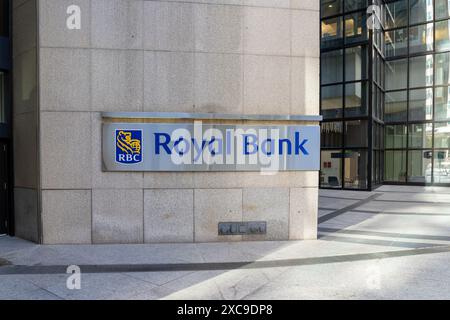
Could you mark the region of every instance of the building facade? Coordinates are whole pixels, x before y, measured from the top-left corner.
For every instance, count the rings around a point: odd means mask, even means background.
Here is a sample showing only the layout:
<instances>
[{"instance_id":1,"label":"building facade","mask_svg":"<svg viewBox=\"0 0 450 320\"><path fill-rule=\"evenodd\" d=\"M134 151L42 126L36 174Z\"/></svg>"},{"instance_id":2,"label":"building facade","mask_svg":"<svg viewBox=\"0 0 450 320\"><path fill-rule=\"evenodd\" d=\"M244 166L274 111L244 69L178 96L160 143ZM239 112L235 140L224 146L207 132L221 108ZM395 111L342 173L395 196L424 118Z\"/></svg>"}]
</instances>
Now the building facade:
<instances>
[{"instance_id":1,"label":"building facade","mask_svg":"<svg viewBox=\"0 0 450 320\"><path fill-rule=\"evenodd\" d=\"M321 188L372 189L381 184L449 185L450 111L450 102L448 98L449 80L449 31L450 3L446 0L407 0L385 1L345 0L322 0L321 5L321 56L322 60L321 87L321 112L325 118L322 127L322 153Z\"/></svg>"},{"instance_id":2,"label":"building facade","mask_svg":"<svg viewBox=\"0 0 450 320\"><path fill-rule=\"evenodd\" d=\"M105 169L103 128L110 123L191 123L202 120L211 124L272 126L300 125L315 126L319 124L320 7L318 0L282 1L222 0L196 1L103 0L15 0L10 3L12 54L11 117L5 116L6 128L13 128L6 140L13 160L6 170L10 175L9 192L14 198L6 212L14 212L7 220L10 234L44 244L81 243L136 243L314 239L317 233L318 170L284 171L269 175L252 171L156 172L148 171L112 172ZM263 234L219 235L218 224L263 221L267 227Z\"/></svg>"}]
</instances>

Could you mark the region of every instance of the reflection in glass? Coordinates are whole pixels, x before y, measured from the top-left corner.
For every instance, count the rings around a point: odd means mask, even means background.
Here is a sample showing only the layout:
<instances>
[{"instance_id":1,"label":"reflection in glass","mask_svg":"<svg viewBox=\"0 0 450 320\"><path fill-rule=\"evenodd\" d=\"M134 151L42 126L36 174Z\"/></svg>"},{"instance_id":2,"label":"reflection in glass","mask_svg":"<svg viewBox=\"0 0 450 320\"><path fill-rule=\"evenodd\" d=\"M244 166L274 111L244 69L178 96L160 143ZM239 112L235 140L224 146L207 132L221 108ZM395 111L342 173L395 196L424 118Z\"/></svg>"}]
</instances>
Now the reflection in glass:
<instances>
[{"instance_id":1,"label":"reflection in glass","mask_svg":"<svg viewBox=\"0 0 450 320\"><path fill-rule=\"evenodd\" d=\"M385 148L390 149L399 149L406 148L407 146L407 129L406 125L386 125L385 128Z\"/></svg>"},{"instance_id":2,"label":"reflection in glass","mask_svg":"<svg viewBox=\"0 0 450 320\"><path fill-rule=\"evenodd\" d=\"M385 177L385 181L394 182L406 182L406 151L396 151L386 150L385 153L384 169Z\"/></svg>"},{"instance_id":3,"label":"reflection in glass","mask_svg":"<svg viewBox=\"0 0 450 320\"><path fill-rule=\"evenodd\" d=\"M415 183L431 183L432 165L432 151L428 150L427 151L421 150L414 150L408 152L408 182Z\"/></svg>"},{"instance_id":4,"label":"reflection in glass","mask_svg":"<svg viewBox=\"0 0 450 320\"><path fill-rule=\"evenodd\" d=\"M395 92L387 92L385 95L385 111L384 118L386 122L398 122L407 120L407 91L397 91Z\"/></svg>"},{"instance_id":5,"label":"reflection in glass","mask_svg":"<svg viewBox=\"0 0 450 320\"><path fill-rule=\"evenodd\" d=\"M342 5L342 0L321 0L321 6L322 16L325 17L341 13Z\"/></svg>"},{"instance_id":6,"label":"reflection in glass","mask_svg":"<svg viewBox=\"0 0 450 320\"><path fill-rule=\"evenodd\" d=\"M346 188L359 189L363 189L367 188L367 151L346 151L344 159L345 164L344 167L344 180Z\"/></svg>"},{"instance_id":7,"label":"reflection in glass","mask_svg":"<svg viewBox=\"0 0 450 320\"><path fill-rule=\"evenodd\" d=\"M345 0L345 11L347 12L360 9L364 9L368 7L368 5L367 0Z\"/></svg>"},{"instance_id":8,"label":"reflection in glass","mask_svg":"<svg viewBox=\"0 0 450 320\"><path fill-rule=\"evenodd\" d=\"M342 122L323 122L321 125L321 141L322 147L341 147L342 145L342 140L343 126Z\"/></svg>"},{"instance_id":9,"label":"reflection in glass","mask_svg":"<svg viewBox=\"0 0 450 320\"><path fill-rule=\"evenodd\" d=\"M372 126L373 129L372 130L373 148L378 149L380 149L382 145L381 141L382 139L381 132L382 128L378 124L374 122Z\"/></svg>"},{"instance_id":10,"label":"reflection in glass","mask_svg":"<svg viewBox=\"0 0 450 320\"><path fill-rule=\"evenodd\" d=\"M322 84L325 84L341 82L343 81L343 50L329 51L331 52L322 53L321 58L321 74L322 74L321 78Z\"/></svg>"},{"instance_id":11,"label":"reflection in glass","mask_svg":"<svg viewBox=\"0 0 450 320\"><path fill-rule=\"evenodd\" d=\"M383 159L383 152L381 151L373 151L372 168L372 181L376 184L380 184L382 183L382 179Z\"/></svg>"},{"instance_id":12,"label":"reflection in glass","mask_svg":"<svg viewBox=\"0 0 450 320\"><path fill-rule=\"evenodd\" d=\"M410 24L414 24L431 21L433 20L433 0L412 0L414 1L410 1Z\"/></svg>"},{"instance_id":13,"label":"reflection in glass","mask_svg":"<svg viewBox=\"0 0 450 320\"><path fill-rule=\"evenodd\" d=\"M436 16L436 20L438 20L446 18L450 16L450 0L435 0Z\"/></svg>"},{"instance_id":14,"label":"reflection in glass","mask_svg":"<svg viewBox=\"0 0 450 320\"><path fill-rule=\"evenodd\" d=\"M386 90L390 90L401 89L406 88L407 84L407 59L401 59L400 60L386 61L386 67L385 71L386 81Z\"/></svg>"},{"instance_id":15,"label":"reflection in glass","mask_svg":"<svg viewBox=\"0 0 450 320\"><path fill-rule=\"evenodd\" d=\"M338 118L342 117L343 113L343 85L334 85L332 86L326 86L321 88L321 97L322 95L321 104L321 108L322 116L327 119L334 118Z\"/></svg>"},{"instance_id":16,"label":"reflection in glass","mask_svg":"<svg viewBox=\"0 0 450 320\"><path fill-rule=\"evenodd\" d=\"M367 51L365 46L363 50L361 45L356 47L348 48L345 51L345 77L346 81L353 81L365 79L367 78Z\"/></svg>"},{"instance_id":17,"label":"reflection in glass","mask_svg":"<svg viewBox=\"0 0 450 320\"><path fill-rule=\"evenodd\" d=\"M409 72L410 84L409 82L410 87L420 87L429 86L433 85L433 55L428 55L412 58L410 58Z\"/></svg>"},{"instance_id":18,"label":"reflection in glass","mask_svg":"<svg viewBox=\"0 0 450 320\"><path fill-rule=\"evenodd\" d=\"M410 54L423 52L432 51L433 49L433 37L434 39L433 30L433 23L428 23L430 24L416 26L414 27L410 27L409 36L409 46Z\"/></svg>"},{"instance_id":19,"label":"reflection in glass","mask_svg":"<svg viewBox=\"0 0 450 320\"><path fill-rule=\"evenodd\" d=\"M342 164L342 151L338 150L332 151L321 151L321 160L320 183L320 187L333 188L341 188L342 186L341 180Z\"/></svg>"},{"instance_id":20,"label":"reflection in glass","mask_svg":"<svg viewBox=\"0 0 450 320\"><path fill-rule=\"evenodd\" d=\"M434 136L434 140L435 148L441 148L450 149L450 122L447 122L443 123L435 123Z\"/></svg>"},{"instance_id":21,"label":"reflection in glass","mask_svg":"<svg viewBox=\"0 0 450 320\"><path fill-rule=\"evenodd\" d=\"M322 20L322 47L331 47L338 46L341 42L343 36L342 29L342 17L331 18L333 19Z\"/></svg>"},{"instance_id":22,"label":"reflection in glass","mask_svg":"<svg viewBox=\"0 0 450 320\"><path fill-rule=\"evenodd\" d=\"M408 33L406 28L402 29L398 29L393 31L389 31L385 32L385 51L386 57L391 57L403 55L407 54Z\"/></svg>"},{"instance_id":23,"label":"reflection in glass","mask_svg":"<svg viewBox=\"0 0 450 320\"><path fill-rule=\"evenodd\" d=\"M368 131L367 120L357 120L353 121L345 121L345 147L367 147L367 143L368 137L367 139Z\"/></svg>"},{"instance_id":24,"label":"reflection in glass","mask_svg":"<svg viewBox=\"0 0 450 320\"><path fill-rule=\"evenodd\" d=\"M409 99L409 121L416 121L431 120L433 115L433 89L429 88L427 89L410 90Z\"/></svg>"},{"instance_id":25,"label":"reflection in glass","mask_svg":"<svg viewBox=\"0 0 450 320\"><path fill-rule=\"evenodd\" d=\"M436 35L435 33L436 41L436 51L446 51L450 50L450 36L449 31L450 21L448 20L444 20L446 21L436 22Z\"/></svg>"},{"instance_id":26,"label":"reflection in glass","mask_svg":"<svg viewBox=\"0 0 450 320\"><path fill-rule=\"evenodd\" d=\"M438 150L440 151L435 151L434 156L434 168L433 173L434 183L444 183L449 184L450 182L450 154L449 150Z\"/></svg>"},{"instance_id":27,"label":"reflection in glass","mask_svg":"<svg viewBox=\"0 0 450 320\"><path fill-rule=\"evenodd\" d=\"M361 12L345 16L345 31L346 43L351 43L367 39L367 31L366 12Z\"/></svg>"},{"instance_id":28,"label":"reflection in glass","mask_svg":"<svg viewBox=\"0 0 450 320\"><path fill-rule=\"evenodd\" d=\"M409 148L432 148L432 140L433 128L432 124L410 124L409 127Z\"/></svg>"},{"instance_id":29,"label":"reflection in glass","mask_svg":"<svg viewBox=\"0 0 450 320\"><path fill-rule=\"evenodd\" d=\"M408 10L407 6L408 2L407 0L394 1L396 2L387 3L385 6L385 20L386 28L392 28L406 26L408 22Z\"/></svg>"},{"instance_id":30,"label":"reflection in glass","mask_svg":"<svg viewBox=\"0 0 450 320\"><path fill-rule=\"evenodd\" d=\"M436 67L435 74L435 84L438 85L445 85L450 84L450 53L442 53L440 54L436 54L435 57L435 63Z\"/></svg>"},{"instance_id":31,"label":"reflection in glass","mask_svg":"<svg viewBox=\"0 0 450 320\"><path fill-rule=\"evenodd\" d=\"M350 117L363 116L367 115L367 97L368 95L366 82L360 82L356 83L352 83L345 86L345 104L344 117Z\"/></svg>"},{"instance_id":32,"label":"reflection in glass","mask_svg":"<svg viewBox=\"0 0 450 320\"><path fill-rule=\"evenodd\" d=\"M442 120L446 120L450 119L450 87L439 87L435 88L435 120L437 121Z\"/></svg>"}]
</instances>

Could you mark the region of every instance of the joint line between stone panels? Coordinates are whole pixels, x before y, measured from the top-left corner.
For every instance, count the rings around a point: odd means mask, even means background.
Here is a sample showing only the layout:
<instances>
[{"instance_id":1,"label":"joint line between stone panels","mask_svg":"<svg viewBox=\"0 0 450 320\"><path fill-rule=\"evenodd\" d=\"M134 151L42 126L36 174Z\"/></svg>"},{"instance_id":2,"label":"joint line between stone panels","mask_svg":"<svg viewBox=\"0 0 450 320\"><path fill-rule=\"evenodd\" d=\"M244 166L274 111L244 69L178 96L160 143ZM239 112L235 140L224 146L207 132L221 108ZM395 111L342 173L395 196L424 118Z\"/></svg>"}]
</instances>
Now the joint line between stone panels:
<instances>
[{"instance_id":1,"label":"joint line between stone panels","mask_svg":"<svg viewBox=\"0 0 450 320\"><path fill-rule=\"evenodd\" d=\"M207 5L211 6L230 7L256 8L269 9L285 10L294 11L305 11L320 12L320 10L307 8L302 8L280 7L275 7L266 5L262 5L240 4L231 4L223 3L205 2L193 1L185 2L187 1L177 0L179 1L172 0L171 3L175 3L184 4L188 3L191 4ZM166 0L143 0L146 1L162 2L164 3L168 1Z\"/></svg>"},{"instance_id":2,"label":"joint line between stone panels","mask_svg":"<svg viewBox=\"0 0 450 320\"><path fill-rule=\"evenodd\" d=\"M195 194L196 189L194 188L193 190L192 188L193 205L193 231L192 229L193 233L193 243L197 242L195 240L195 217L196 213L195 202Z\"/></svg>"},{"instance_id":3,"label":"joint line between stone panels","mask_svg":"<svg viewBox=\"0 0 450 320\"><path fill-rule=\"evenodd\" d=\"M292 48L293 34L292 30L293 18L292 11L289 11L289 50L290 54L289 63L289 103L289 109L291 114L293 114L293 84L292 69L293 65L292 56Z\"/></svg>"},{"instance_id":4,"label":"joint line between stone panels","mask_svg":"<svg viewBox=\"0 0 450 320\"><path fill-rule=\"evenodd\" d=\"M197 67L197 63L196 42L196 32L195 23L196 22L192 23L192 27L191 31L193 35L193 48L192 52L193 66L192 76L193 80L192 79L193 99L193 104L192 109L195 113L197 108L198 110L197 101L197 92L196 86L197 82L196 77ZM192 14L193 16L195 15L194 11L194 7L195 6L191 5ZM194 237L194 241L195 243L195 239ZM185 52L188 53L190 52Z\"/></svg>"},{"instance_id":5,"label":"joint line between stone panels","mask_svg":"<svg viewBox=\"0 0 450 320\"><path fill-rule=\"evenodd\" d=\"M144 244L146 243L145 238L145 189L142 189L142 211L143 215L142 220L142 234L143 238L142 239L142 243Z\"/></svg>"},{"instance_id":6,"label":"joint line between stone panels","mask_svg":"<svg viewBox=\"0 0 450 320\"><path fill-rule=\"evenodd\" d=\"M292 239L291 238L291 187L289 187L288 190L288 240Z\"/></svg>"},{"instance_id":7,"label":"joint line between stone panels","mask_svg":"<svg viewBox=\"0 0 450 320\"><path fill-rule=\"evenodd\" d=\"M94 234L94 223L93 214L94 216L93 207L93 189L90 190L91 198L91 216L90 214L91 222L91 227L90 231L91 235L91 239L90 243L93 244Z\"/></svg>"},{"instance_id":8,"label":"joint line between stone panels","mask_svg":"<svg viewBox=\"0 0 450 320\"><path fill-rule=\"evenodd\" d=\"M245 52L241 53L237 52L213 51L206 51L184 50L157 50L135 49L113 48L89 47L71 47L49 46L41 46L40 49L57 49L78 50L113 51L115 52L120 51L134 51L138 52L143 51L143 52L166 53L192 53L224 55L249 56L272 57L282 57L286 58L295 57L302 58L306 57L313 58L317 58L316 56L308 55L297 55L275 54L259 53ZM32 50L31 48L23 53ZM22 55L22 53L18 55Z\"/></svg>"}]
</instances>

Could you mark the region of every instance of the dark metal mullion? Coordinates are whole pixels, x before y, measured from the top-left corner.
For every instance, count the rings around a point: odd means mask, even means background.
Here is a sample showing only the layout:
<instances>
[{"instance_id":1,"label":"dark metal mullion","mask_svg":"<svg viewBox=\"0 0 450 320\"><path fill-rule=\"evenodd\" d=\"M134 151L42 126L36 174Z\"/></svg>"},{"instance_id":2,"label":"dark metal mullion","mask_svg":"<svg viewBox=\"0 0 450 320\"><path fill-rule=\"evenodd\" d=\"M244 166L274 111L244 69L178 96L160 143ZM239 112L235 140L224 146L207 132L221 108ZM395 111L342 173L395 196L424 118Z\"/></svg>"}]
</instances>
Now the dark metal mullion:
<instances>
[{"instance_id":1,"label":"dark metal mullion","mask_svg":"<svg viewBox=\"0 0 450 320\"><path fill-rule=\"evenodd\" d=\"M407 57L408 55L407 62L407 108L406 131L406 160L405 171L406 169L405 176L405 183L408 184L409 180L409 161L408 163L409 157L409 116L410 110L409 112L410 102L410 0L408 0L407 3Z\"/></svg>"},{"instance_id":2,"label":"dark metal mullion","mask_svg":"<svg viewBox=\"0 0 450 320\"><path fill-rule=\"evenodd\" d=\"M373 150L372 146L373 134L373 127L372 123L373 119L373 95L378 93L373 92L374 76L373 78L374 70L373 66L374 52L374 45L373 40L375 31L370 29L369 36L369 47L367 51L369 51L368 67L369 79L371 79L369 85L369 90L368 109L368 124L367 128L368 132L367 140L367 147L368 147L366 168L367 176L367 185L365 189L372 190L372 158Z\"/></svg>"},{"instance_id":3,"label":"dark metal mullion","mask_svg":"<svg viewBox=\"0 0 450 320\"><path fill-rule=\"evenodd\" d=\"M436 20L435 22L436 16L436 1L433 1L433 79L433 84L432 93L433 97L432 106L433 110L432 111L432 147L431 152L432 156L431 161L431 179L430 183L434 185L434 155L435 143L434 139L435 133L435 122L434 124L435 118L435 90L436 62ZM426 182L426 171L425 173L425 184Z\"/></svg>"},{"instance_id":4,"label":"dark metal mullion","mask_svg":"<svg viewBox=\"0 0 450 320\"><path fill-rule=\"evenodd\" d=\"M13 79L12 72L8 71L6 79L7 85L5 89L5 93L7 97L7 106L8 112L6 113L9 123L9 130L8 149L7 147L8 155L7 164L9 172L7 177L8 181L8 185L7 200L8 204L7 211L8 209L7 216L8 229L7 231L10 236L14 236L15 234L14 197L14 190L13 186L14 180L14 173L13 142L15 138L13 134ZM12 60L12 50L11 40L13 32L13 25L12 20L13 6L12 1L8 0L7 4L8 6L7 10L8 14L8 33L10 40L10 55L9 59ZM12 61L10 64L12 69Z\"/></svg>"},{"instance_id":5,"label":"dark metal mullion","mask_svg":"<svg viewBox=\"0 0 450 320\"><path fill-rule=\"evenodd\" d=\"M345 187L345 180L344 182L345 174L345 145L346 141L345 136L346 129L345 112L346 101L345 97L346 87L346 43L345 20L345 15L343 15L343 22L342 20L344 30L343 35L343 41L344 45L343 52L343 66L342 73L343 71L342 77L343 81L342 88L342 123L341 121L342 126L341 147L342 152L343 156L341 160L341 188L344 189Z\"/></svg>"},{"instance_id":6,"label":"dark metal mullion","mask_svg":"<svg viewBox=\"0 0 450 320\"><path fill-rule=\"evenodd\" d=\"M369 81L368 77L363 79L359 80L353 80L345 82L345 85L346 84L352 84L367 81ZM323 87L328 87L340 85L344 83L344 82L336 82L332 83L328 83L320 86Z\"/></svg>"}]
</instances>

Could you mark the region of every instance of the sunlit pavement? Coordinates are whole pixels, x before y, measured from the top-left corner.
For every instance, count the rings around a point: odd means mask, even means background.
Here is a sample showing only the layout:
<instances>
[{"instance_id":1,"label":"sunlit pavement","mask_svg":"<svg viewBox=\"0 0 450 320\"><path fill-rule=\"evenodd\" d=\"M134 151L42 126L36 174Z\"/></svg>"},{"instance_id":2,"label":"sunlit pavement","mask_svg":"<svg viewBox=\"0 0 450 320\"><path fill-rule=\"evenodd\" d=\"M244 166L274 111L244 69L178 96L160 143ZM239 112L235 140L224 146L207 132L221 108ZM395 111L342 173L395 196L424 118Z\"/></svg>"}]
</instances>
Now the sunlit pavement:
<instances>
[{"instance_id":1,"label":"sunlit pavement","mask_svg":"<svg viewBox=\"0 0 450 320\"><path fill-rule=\"evenodd\" d=\"M319 241L194 244L72 246L40 246L18 239L0 236L0 299L416 299L450 299L450 188L426 187L401 187L385 186L373 192L320 191L319 212ZM81 290L68 290L66 282L69 275L64 273L68 265L78 265L81 269Z\"/></svg>"}]
</instances>

